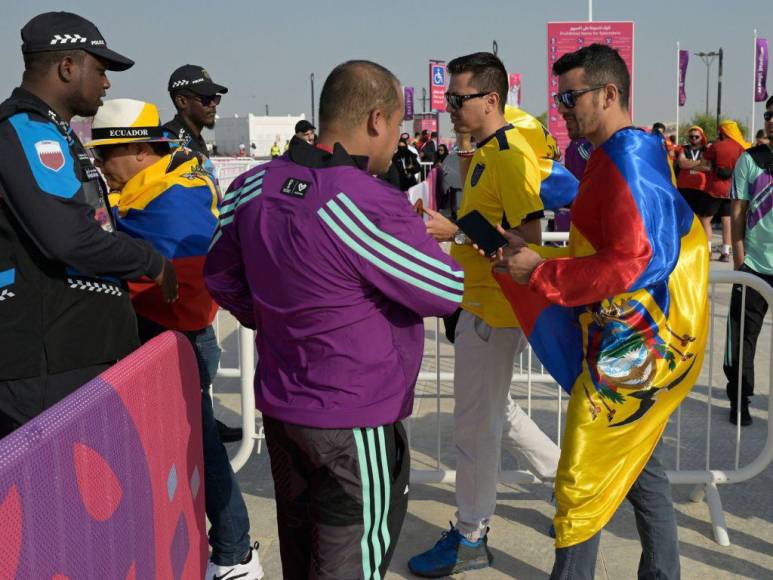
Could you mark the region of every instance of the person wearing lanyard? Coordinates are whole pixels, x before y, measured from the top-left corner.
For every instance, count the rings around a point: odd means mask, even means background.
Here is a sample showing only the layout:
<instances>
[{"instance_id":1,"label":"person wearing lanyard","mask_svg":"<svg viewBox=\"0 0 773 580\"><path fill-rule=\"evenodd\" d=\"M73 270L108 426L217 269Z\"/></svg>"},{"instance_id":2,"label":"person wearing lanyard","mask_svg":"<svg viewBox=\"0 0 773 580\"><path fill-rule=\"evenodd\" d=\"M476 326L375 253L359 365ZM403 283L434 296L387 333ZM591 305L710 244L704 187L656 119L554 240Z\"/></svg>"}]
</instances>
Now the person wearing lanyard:
<instances>
[{"instance_id":1,"label":"person wearing lanyard","mask_svg":"<svg viewBox=\"0 0 773 580\"><path fill-rule=\"evenodd\" d=\"M712 233L711 226L711 219L718 211L721 200L712 196L708 193L708 168L703 160L703 155L707 146L707 140L702 129L697 126L691 126L688 131L688 145L684 147L677 160L679 169L677 181L677 187L695 214L699 217L706 232L707 238L710 242Z\"/></svg>"},{"instance_id":2,"label":"person wearing lanyard","mask_svg":"<svg viewBox=\"0 0 773 580\"><path fill-rule=\"evenodd\" d=\"M76 14L52 11L32 18L21 31L25 70L21 86L0 107L0 354L0 433L3 437L77 389L139 346L136 319L123 281L146 276L160 286L165 301L177 299L177 284L173 266L146 243L116 232L107 204L106 189L69 122L74 115L93 116L102 104L101 98L110 85L105 72L130 69L133 61L109 49L95 24Z\"/></svg>"}]
</instances>

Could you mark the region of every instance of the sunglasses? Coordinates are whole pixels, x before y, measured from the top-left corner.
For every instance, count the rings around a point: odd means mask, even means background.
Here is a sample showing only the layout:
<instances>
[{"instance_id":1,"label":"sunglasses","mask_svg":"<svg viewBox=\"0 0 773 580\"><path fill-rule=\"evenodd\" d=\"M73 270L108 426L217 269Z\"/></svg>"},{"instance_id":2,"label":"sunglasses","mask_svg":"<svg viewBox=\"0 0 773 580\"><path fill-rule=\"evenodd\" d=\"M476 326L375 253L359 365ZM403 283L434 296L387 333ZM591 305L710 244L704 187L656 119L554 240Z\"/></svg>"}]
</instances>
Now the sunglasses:
<instances>
[{"instance_id":1,"label":"sunglasses","mask_svg":"<svg viewBox=\"0 0 773 580\"><path fill-rule=\"evenodd\" d=\"M459 109L463 106L465 102L471 99L484 97L490 94L490 90L489 92L485 92L472 94L462 95L458 94L454 94L446 92L444 95L447 106L454 109Z\"/></svg>"},{"instance_id":2,"label":"sunglasses","mask_svg":"<svg viewBox=\"0 0 773 580\"><path fill-rule=\"evenodd\" d=\"M701 139L701 136L699 135L689 135L688 138L692 140L697 140Z\"/></svg>"},{"instance_id":3,"label":"sunglasses","mask_svg":"<svg viewBox=\"0 0 773 580\"><path fill-rule=\"evenodd\" d=\"M214 104L215 106L219 105L221 101L222 95L216 94L217 95L206 96L196 95L192 95L192 99L193 98L200 102L205 108Z\"/></svg>"},{"instance_id":4,"label":"sunglasses","mask_svg":"<svg viewBox=\"0 0 773 580\"><path fill-rule=\"evenodd\" d=\"M597 85L599 86L590 87L585 89L569 90L559 93L553 93L553 99L556 106L562 105L568 109L572 109L576 106L578 96L604 88L607 85Z\"/></svg>"},{"instance_id":5,"label":"sunglasses","mask_svg":"<svg viewBox=\"0 0 773 580\"><path fill-rule=\"evenodd\" d=\"M125 144L113 144L115 145L100 146L92 148L91 151L92 155L96 161L104 162L110 155L113 152L117 150L126 146Z\"/></svg>"},{"instance_id":6,"label":"sunglasses","mask_svg":"<svg viewBox=\"0 0 773 580\"><path fill-rule=\"evenodd\" d=\"M766 111L763 115L763 117L766 122L771 120L772 118L773 120L773 112L769 111Z\"/></svg>"}]
</instances>

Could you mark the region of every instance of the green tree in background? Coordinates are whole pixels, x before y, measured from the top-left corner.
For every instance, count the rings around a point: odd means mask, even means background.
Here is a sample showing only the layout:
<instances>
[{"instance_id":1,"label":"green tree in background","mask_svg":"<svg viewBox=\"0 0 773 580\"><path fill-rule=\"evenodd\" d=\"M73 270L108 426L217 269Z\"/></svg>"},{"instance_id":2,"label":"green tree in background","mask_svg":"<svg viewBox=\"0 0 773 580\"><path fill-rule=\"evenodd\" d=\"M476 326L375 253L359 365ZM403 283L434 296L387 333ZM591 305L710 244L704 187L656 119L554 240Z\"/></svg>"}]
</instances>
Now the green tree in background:
<instances>
[{"instance_id":1,"label":"green tree in background","mask_svg":"<svg viewBox=\"0 0 773 580\"><path fill-rule=\"evenodd\" d=\"M685 143L687 133L690 127L696 125L702 128L708 140L713 142L717 137L717 130L716 117L714 114L696 113L688 123L680 124L679 133L680 142ZM722 120L730 118L736 122L744 136L749 140L749 128L741 121L737 119L733 119L723 115Z\"/></svg>"}]
</instances>

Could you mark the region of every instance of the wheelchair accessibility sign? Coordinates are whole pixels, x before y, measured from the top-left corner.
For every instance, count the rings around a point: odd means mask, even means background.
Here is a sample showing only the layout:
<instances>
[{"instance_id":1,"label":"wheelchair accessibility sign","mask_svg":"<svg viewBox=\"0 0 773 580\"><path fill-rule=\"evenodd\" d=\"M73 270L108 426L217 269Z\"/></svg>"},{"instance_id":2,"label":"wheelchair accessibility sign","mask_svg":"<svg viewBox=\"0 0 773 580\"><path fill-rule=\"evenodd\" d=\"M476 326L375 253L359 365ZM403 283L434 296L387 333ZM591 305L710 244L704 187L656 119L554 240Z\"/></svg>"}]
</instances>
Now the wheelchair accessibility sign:
<instances>
[{"instance_id":1,"label":"wheelchair accessibility sign","mask_svg":"<svg viewBox=\"0 0 773 580\"><path fill-rule=\"evenodd\" d=\"M432 66L432 83L434 86L445 87L445 67L441 65L442 66Z\"/></svg>"}]
</instances>

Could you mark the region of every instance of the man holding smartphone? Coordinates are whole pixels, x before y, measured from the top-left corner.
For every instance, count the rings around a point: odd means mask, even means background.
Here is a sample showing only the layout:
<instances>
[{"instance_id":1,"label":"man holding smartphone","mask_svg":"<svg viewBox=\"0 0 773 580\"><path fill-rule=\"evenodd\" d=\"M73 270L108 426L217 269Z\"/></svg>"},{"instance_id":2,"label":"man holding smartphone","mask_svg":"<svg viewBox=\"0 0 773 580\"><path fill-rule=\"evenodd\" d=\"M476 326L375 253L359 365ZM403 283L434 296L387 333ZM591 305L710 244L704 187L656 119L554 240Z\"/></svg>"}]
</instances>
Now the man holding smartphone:
<instances>
[{"instance_id":1,"label":"man holding smartphone","mask_svg":"<svg viewBox=\"0 0 773 580\"><path fill-rule=\"evenodd\" d=\"M438 213L428 210L427 230L437 241L454 241L451 254L465 270L462 310L455 330L454 413L457 460L457 522L433 548L411 559L408 566L415 575L437 577L489 566L493 558L487 547L487 529L496 505L496 490L503 433L508 450L528 461L539 478L554 478L560 450L509 396L514 359L528 344L514 314L492 274L490 262L475 250L466 236L455 224ZM506 68L494 54L475 53L452 60L447 66L451 76L446 101L456 132L466 135L466 144L458 154L471 159L458 216L463 217L476 209L491 224L503 223L516 229L523 238L534 243L540 242L543 205L540 196L540 170L536 156L526 140L505 118L504 110L508 86ZM469 151L469 136L476 138L476 152Z\"/></svg>"},{"instance_id":2,"label":"man holding smartphone","mask_svg":"<svg viewBox=\"0 0 773 580\"><path fill-rule=\"evenodd\" d=\"M656 450L670 416L689 393L700 373L708 334L708 244L702 225L673 184L667 151L661 138L632 127L629 109L630 73L620 54L608 45L593 44L557 59L551 71L558 77L558 90L553 98L573 140L585 136L594 147L572 208L569 244L564 249L530 247L509 232L510 244L494 267L494 274L523 324L533 350L548 371L570 395L555 488L556 559L550 579L593 580L601 532L625 498L632 504L642 547L637 578L679 579L680 575L679 543L670 483Z\"/></svg>"}]
</instances>

